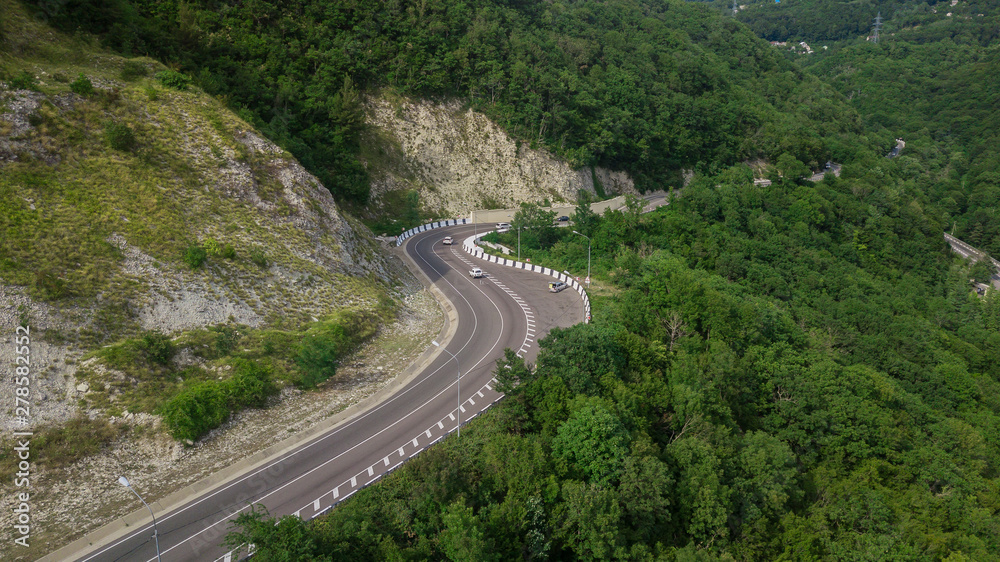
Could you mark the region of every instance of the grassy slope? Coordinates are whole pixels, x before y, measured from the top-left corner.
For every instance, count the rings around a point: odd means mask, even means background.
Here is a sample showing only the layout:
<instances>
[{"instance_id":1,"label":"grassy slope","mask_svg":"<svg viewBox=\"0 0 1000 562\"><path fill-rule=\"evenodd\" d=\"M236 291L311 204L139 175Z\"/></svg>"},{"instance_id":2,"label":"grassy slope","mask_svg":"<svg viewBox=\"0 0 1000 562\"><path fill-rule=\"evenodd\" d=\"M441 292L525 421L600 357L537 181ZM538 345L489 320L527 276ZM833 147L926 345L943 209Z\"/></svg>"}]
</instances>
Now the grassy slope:
<instances>
[{"instance_id":1,"label":"grassy slope","mask_svg":"<svg viewBox=\"0 0 1000 562\"><path fill-rule=\"evenodd\" d=\"M228 111L222 103L193 88L182 91L165 87L153 74L166 68L150 59L124 59L101 50L84 38L61 36L29 16L14 0L0 0L0 82L8 82L26 72L36 79L35 91L0 88L0 287L19 302L31 297L21 311L37 330L36 340L68 351L71 359L111 344L84 368L58 366L47 374L57 388L71 373L91 386L75 403L93 414L114 415L124 410L153 412L173 394L209 377L237 357L270 362L279 381L297 382L294 355L304 334L350 318L365 325L356 333L369 335L394 310L388 299L395 280L365 229L352 219L340 216L331 196L281 150L255 138L251 127ZM155 302L171 304L192 293L211 301L245 304L263 324L258 330L235 325L236 337L205 329L196 314L174 341L175 351L194 350L195 367L150 362L143 354L140 310ZM212 243L233 246L234 256L210 255L204 267L193 271L184 260L185 248ZM134 131L138 142L133 150L113 150L104 137L107 123L125 124ZM95 85L93 95L72 94L70 84L83 73ZM142 269L126 268L136 251L149 257ZM111 241L124 239L129 247L125 252ZM122 75L127 66L141 75Z\"/></svg>"}]
</instances>

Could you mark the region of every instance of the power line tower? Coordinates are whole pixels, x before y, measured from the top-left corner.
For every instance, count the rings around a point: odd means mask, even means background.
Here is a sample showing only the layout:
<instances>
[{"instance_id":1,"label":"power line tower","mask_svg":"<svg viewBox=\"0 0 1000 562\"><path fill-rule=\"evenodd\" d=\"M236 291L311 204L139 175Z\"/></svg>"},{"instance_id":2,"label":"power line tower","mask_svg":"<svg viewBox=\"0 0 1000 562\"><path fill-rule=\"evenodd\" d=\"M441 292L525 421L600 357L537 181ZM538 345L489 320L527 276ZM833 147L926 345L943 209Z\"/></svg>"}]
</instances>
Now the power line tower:
<instances>
[{"instance_id":1,"label":"power line tower","mask_svg":"<svg viewBox=\"0 0 1000 562\"><path fill-rule=\"evenodd\" d=\"M738 0L733 0L732 5L732 15L735 17L737 15L738 9L738 3L737 5Z\"/></svg>"},{"instance_id":2,"label":"power line tower","mask_svg":"<svg viewBox=\"0 0 1000 562\"><path fill-rule=\"evenodd\" d=\"M877 16L874 20L872 38L873 36L873 42L877 44L879 40L879 32L881 28L882 23L881 13L879 9Z\"/></svg>"}]
</instances>

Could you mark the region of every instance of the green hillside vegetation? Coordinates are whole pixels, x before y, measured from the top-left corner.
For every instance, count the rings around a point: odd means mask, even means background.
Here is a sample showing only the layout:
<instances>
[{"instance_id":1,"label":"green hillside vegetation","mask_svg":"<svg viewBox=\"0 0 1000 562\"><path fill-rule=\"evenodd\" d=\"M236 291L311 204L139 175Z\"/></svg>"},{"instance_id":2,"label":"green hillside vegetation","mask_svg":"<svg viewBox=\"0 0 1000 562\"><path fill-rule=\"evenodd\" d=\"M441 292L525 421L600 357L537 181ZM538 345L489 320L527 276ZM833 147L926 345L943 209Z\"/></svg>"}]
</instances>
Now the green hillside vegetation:
<instances>
[{"instance_id":1,"label":"green hillside vegetation","mask_svg":"<svg viewBox=\"0 0 1000 562\"><path fill-rule=\"evenodd\" d=\"M332 217L316 200L305 203L318 219L344 221L340 234L321 224L303 230L300 211L287 200L278 172L294 163L288 153L255 151L245 141L254 129L178 73L149 58L123 58L102 49L91 36L64 36L32 18L19 3L0 0L0 165L0 284L19 289L52 311L61 327L39 331L35 338L85 354L86 364L76 372L77 381L90 386L77 405L115 417L124 411L164 413L167 428L179 439L194 440L241 408L263 406L279 385L292 384L309 389L334 375L338 361L393 317L392 278L376 279L360 267L321 261L351 247L353 263L379 262L371 241L350 231L364 228L351 218ZM167 334L142 329L138 312L157 296L173 300L187 290L209 299L259 304L265 327L255 329L232 322ZM224 394L225 398L204 420L181 420L179 401L198 395ZM138 272L128 270L126 252L117 240L148 257ZM178 351L190 352L200 365L182 365L171 359ZM37 325L25 306L20 319L35 331ZM314 234L328 253L316 258ZM234 193L242 179L254 193ZM4 467L17 459L4 454Z\"/></svg>"},{"instance_id":2,"label":"green hillside vegetation","mask_svg":"<svg viewBox=\"0 0 1000 562\"><path fill-rule=\"evenodd\" d=\"M123 53L146 53L177 65L207 92L218 96L302 161L341 199L364 203L368 196L366 174L357 160L361 135L360 95L384 87L405 95L462 98L524 142L546 146L576 165L597 165L629 171L642 189L676 184L681 168L706 168L754 158L776 159L785 152L815 168L829 159L846 160L869 141L859 138L859 122L840 97L790 63L731 19L712 18L706 8L679 1L483 2L472 5L455 0L428 2L304 2L286 6L262 3L222 3L203 8L191 3L122 1L66 3L52 13L49 3L33 2L63 29L84 28ZM892 138L872 139L887 146Z\"/></svg>"},{"instance_id":3,"label":"green hillside vegetation","mask_svg":"<svg viewBox=\"0 0 1000 562\"><path fill-rule=\"evenodd\" d=\"M615 297L596 299L595 323L554 331L541 341L537 365L527 367L510 351L495 372L506 399L456 437L449 438L312 523L284 517L278 527L263 511L239 517L229 545L253 543L265 559L328 560L448 559L453 560L805 560L826 559L985 560L1000 557L1000 319L1000 295L979 299L968 290L968 265L950 253L941 237L942 224L921 211L927 195L909 185L901 168L875 155L816 185L782 181L768 187L754 186L749 168L741 166L694 181L672 205L642 216L613 211L591 219L596 271ZM551 241L549 255L586 255L586 239L576 236ZM580 271L585 258L563 262ZM631 227L630 240L613 235Z\"/></svg>"},{"instance_id":4,"label":"green hillside vegetation","mask_svg":"<svg viewBox=\"0 0 1000 562\"><path fill-rule=\"evenodd\" d=\"M900 158L907 181L928 194L928 212L936 216L952 233L995 256L1000 254L1000 217L997 210L1000 193L998 145L1000 84L995 78L1000 72L1000 8L986 0L962 0L957 3L904 0L878 3L819 0L787 0L781 3L753 2L736 16L762 37L772 40L805 40L813 42L814 55L793 56L804 68L824 79L846 97L872 135L882 139L886 134L904 138L907 147ZM877 46L863 39L871 33L872 21L880 9L884 22ZM819 49L816 42L821 40L828 50ZM721 2L714 2L715 8L724 9Z\"/></svg>"},{"instance_id":5,"label":"green hillside vegetation","mask_svg":"<svg viewBox=\"0 0 1000 562\"><path fill-rule=\"evenodd\" d=\"M928 212L935 215L955 235L995 256L1000 255L1000 174L1000 151L1000 116L996 110L1000 102L1000 9L994 5L962 2L955 6L940 7L937 14L924 13L920 19L889 20L887 26L895 35L886 35L878 45L856 41L814 60L808 69L829 81L846 96L873 129L890 131L907 142L899 164L908 182L929 195Z\"/></svg>"}]
</instances>

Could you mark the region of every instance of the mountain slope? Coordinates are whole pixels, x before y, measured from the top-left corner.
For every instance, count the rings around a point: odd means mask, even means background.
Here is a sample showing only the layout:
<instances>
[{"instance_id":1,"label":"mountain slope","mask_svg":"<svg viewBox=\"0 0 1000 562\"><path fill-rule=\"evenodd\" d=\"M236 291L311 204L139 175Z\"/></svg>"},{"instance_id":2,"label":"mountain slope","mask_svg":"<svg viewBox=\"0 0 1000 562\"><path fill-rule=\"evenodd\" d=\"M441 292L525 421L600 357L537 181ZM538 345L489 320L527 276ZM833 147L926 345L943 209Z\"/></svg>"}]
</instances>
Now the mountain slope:
<instances>
[{"instance_id":1,"label":"mountain slope","mask_svg":"<svg viewBox=\"0 0 1000 562\"><path fill-rule=\"evenodd\" d=\"M335 413L335 405L357 400L403 368L440 321L436 307L420 294L420 284L359 222L343 213L329 191L290 155L179 74L148 58L124 58L100 49L88 36L64 36L31 17L16 1L0 0L0 328L0 362L13 365L18 352L11 340L18 325L30 329L30 417L36 539L61 540L130 507L94 470L97 464L117 474L142 458L158 493L167 493L183 483L288 433ZM24 428L10 408L0 420L5 433L0 460L6 502L14 501L12 474L18 469L8 432ZM246 428L246 421L258 415L239 411L274 405L297 399L296 418L281 427ZM395 339L368 353L378 364L342 364L345 357L381 332ZM260 439L234 448L224 430L200 438L228 420ZM331 378L321 401L295 398L299 392ZM204 418L191 406L209 395L226 397ZM90 515L85 525L61 510L83 504ZM0 389L14 397L16 379L6 376ZM11 525L12 510L4 503L3 525Z\"/></svg>"},{"instance_id":2,"label":"mountain slope","mask_svg":"<svg viewBox=\"0 0 1000 562\"><path fill-rule=\"evenodd\" d=\"M305 2L290 6L255 3L225 4L205 10L188 4L121 2L106 3L106 12L75 14L68 6L54 15L54 21L100 34L104 42L126 52L145 52L176 63L207 91L224 97L269 136L300 158L341 199L363 202L368 198L367 174L356 159L362 138L360 93L386 87L404 95L461 98L502 126L510 135L530 145L543 145L575 167L595 165L628 172L641 190L679 183L681 168L704 168L759 157L774 160L786 152L815 168L828 159L846 160L859 142L859 122L837 94L795 67L733 20L709 17L705 8L680 1L488 2L471 5L453 0L434 2L339 3Z\"/></svg>"}]
</instances>

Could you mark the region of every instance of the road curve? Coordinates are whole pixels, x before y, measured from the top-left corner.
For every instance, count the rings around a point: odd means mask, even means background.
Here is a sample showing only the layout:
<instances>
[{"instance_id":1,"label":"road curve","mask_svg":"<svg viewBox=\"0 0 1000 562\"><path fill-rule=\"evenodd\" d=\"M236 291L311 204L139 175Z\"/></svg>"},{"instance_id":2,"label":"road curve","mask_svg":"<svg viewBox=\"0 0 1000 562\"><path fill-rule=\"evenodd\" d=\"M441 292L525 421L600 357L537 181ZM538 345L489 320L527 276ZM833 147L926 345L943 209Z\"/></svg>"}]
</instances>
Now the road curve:
<instances>
[{"instance_id":1,"label":"road curve","mask_svg":"<svg viewBox=\"0 0 1000 562\"><path fill-rule=\"evenodd\" d=\"M475 260L488 274L483 280L472 280L467 273L473 258L463 253L459 245L445 246L439 242L448 234L460 239L473 233L473 225L437 229L411 237L404 247L405 253L452 304L457 315L458 328L446 348L458 358L461 370L461 411L457 407L456 376L458 371L454 359L446 353L439 354L429 365L390 397L324 433L240 475L170 512L156 514L160 548L164 561L223 560L227 553L220 545L230 519L253 503L263 503L273 515L297 514L304 519L313 518L430 445L454 431L459 412L463 423L500 398L490 383L495 362L507 347L520 351L530 361L537 355L536 341L554 326L570 326L583 320L583 306L577 294L570 291L554 294L548 293L546 276ZM67 559L86 561L154 561L157 556L149 521L97 549L66 554Z\"/></svg>"}]
</instances>

